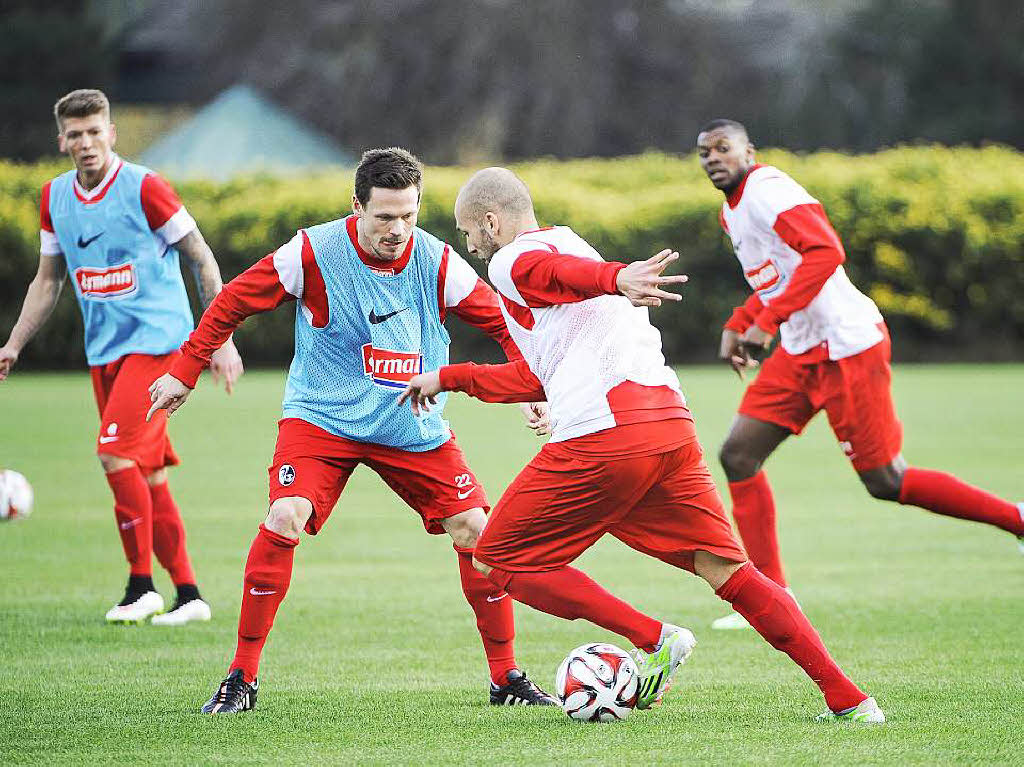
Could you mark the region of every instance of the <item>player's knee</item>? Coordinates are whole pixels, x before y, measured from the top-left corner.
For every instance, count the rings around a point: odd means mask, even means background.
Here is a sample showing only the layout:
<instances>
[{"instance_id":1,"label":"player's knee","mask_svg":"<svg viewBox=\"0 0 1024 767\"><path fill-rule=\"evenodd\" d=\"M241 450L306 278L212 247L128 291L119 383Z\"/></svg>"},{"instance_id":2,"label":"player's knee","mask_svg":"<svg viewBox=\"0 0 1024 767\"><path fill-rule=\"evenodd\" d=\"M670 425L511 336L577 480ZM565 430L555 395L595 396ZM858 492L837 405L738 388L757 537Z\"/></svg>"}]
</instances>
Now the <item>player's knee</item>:
<instances>
[{"instance_id":1,"label":"player's knee","mask_svg":"<svg viewBox=\"0 0 1024 767\"><path fill-rule=\"evenodd\" d=\"M885 467L884 469L867 472L860 475L861 480L870 495L878 500L895 501L899 499L902 487L902 473L890 467Z\"/></svg>"},{"instance_id":2,"label":"player's knee","mask_svg":"<svg viewBox=\"0 0 1024 767\"><path fill-rule=\"evenodd\" d=\"M473 567L479 572L486 576L487 576L491 573L492 569L490 566L483 562L482 562L474 556L472 560Z\"/></svg>"},{"instance_id":3,"label":"player's knee","mask_svg":"<svg viewBox=\"0 0 1024 767\"><path fill-rule=\"evenodd\" d=\"M452 539L455 546L465 549L471 549L475 547L486 522L486 516L481 508L475 508L455 515L442 520L442 526Z\"/></svg>"},{"instance_id":4,"label":"player's knee","mask_svg":"<svg viewBox=\"0 0 1024 767\"><path fill-rule=\"evenodd\" d=\"M123 457L99 452L98 457L104 472L108 474L123 470L135 465L134 461Z\"/></svg>"},{"instance_id":5,"label":"player's knee","mask_svg":"<svg viewBox=\"0 0 1024 767\"><path fill-rule=\"evenodd\" d=\"M264 525L270 530L286 537L298 538L303 530L312 513L312 504L307 499L299 497L277 499L272 503Z\"/></svg>"},{"instance_id":6,"label":"player's knee","mask_svg":"<svg viewBox=\"0 0 1024 767\"><path fill-rule=\"evenodd\" d=\"M761 462L760 458L752 454L750 450L739 440L727 439L720 448L718 456L722 467L730 481L737 481L754 476L760 468Z\"/></svg>"}]
</instances>

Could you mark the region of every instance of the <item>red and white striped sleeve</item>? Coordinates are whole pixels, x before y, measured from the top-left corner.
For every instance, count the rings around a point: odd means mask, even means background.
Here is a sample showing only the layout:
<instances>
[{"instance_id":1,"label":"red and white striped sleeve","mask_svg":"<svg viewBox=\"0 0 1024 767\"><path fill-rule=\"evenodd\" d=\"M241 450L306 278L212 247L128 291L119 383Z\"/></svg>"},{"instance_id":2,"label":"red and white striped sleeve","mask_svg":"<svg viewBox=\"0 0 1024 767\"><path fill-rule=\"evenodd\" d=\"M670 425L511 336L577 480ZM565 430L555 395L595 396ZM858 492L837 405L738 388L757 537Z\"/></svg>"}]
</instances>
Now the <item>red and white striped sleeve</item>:
<instances>
[{"instance_id":1,"label":"red and white striped sleeve","mask_svg":"<svg viewBox=\"0 0 1024 767\"><path fill-rule=\"evenodd\" d=\"M499 306L497 294L487 285L458 253L446 245L439 274L439 308L442 322L449 311L463 321L484 331L500 345L509 360L521 359L522 355L509 333Z\"/></svg>"},{"instance_id":2,"label":"red and white striped sleeve","mask_svg":"<svg viewBox=\"0 0 1024 767\"><path fill-rule=\"evenodd\" d=\"M45 256L57 256L62 255L62 250L54 229L49 208L51 186L52 182L48 181L42 186L40 209L40 255Z\"/></svg>"},{"instance_id":3,"label":"red and white striped sleeve","mask_svg":"<svg viewBox=\"0 0 1024 767\"><path fill-rule=\"evenodd\" d=\"M142 182L140 192L141 204L151 230L168 246L173 245L197 228L197 224L182 203L175 191L167 181L155 173L150 173L145 176Z\"/></svg>"},{"instance_id":4,"label":"red and white striped sleeve","mask_svg":"<svg viewBox=\"0 0 1024 767\"><path fill-rule=\"evenodd\" d=\"M609 262L562 253L549 247L507 252L492 259L489 273L499 293L527 308L540 308L576 302L604 295L619 295L616 280L618 272L627 265L617 262Z\"/></svg>"},{"instance_id":5,"label":"red and white striped sleeve","mask_svg":"<svg viewBox=\"0 0 1024 767\"><path fill-rule=\"evenodd\" d=\"M327 314L326 293L322 277L305 233L300 231L290 241L262 259L224 286L203 314L198 325L181 348L182 355L172 366L170 373L188 386L194 388L202 369L208 365L211 355L224 344L234 331L247 317L274 309L284 303L298 299L302 301L303 313L307 320L319 328L326 324Z\"/></svg>"}]
</instances>

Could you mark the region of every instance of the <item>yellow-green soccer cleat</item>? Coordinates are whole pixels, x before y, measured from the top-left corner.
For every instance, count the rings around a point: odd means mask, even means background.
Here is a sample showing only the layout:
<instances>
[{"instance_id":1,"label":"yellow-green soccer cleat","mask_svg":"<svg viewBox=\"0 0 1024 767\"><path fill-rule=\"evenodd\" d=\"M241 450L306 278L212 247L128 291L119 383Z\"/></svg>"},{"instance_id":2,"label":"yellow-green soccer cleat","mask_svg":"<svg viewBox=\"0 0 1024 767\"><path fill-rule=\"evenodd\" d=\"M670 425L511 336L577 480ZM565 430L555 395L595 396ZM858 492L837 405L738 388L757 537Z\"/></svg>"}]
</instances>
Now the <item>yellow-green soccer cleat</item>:
<instances>
[{"instance_id":1,"label":"yellow-green soccer cleat","mask_svg":"<svg viewBox=\"0 0 1024 767\"><path fill-rule=\"evenodd\" d=\"M822 722L845 721L864 724L881 724L886 722L885 716L873 697L868 697L857 706L842 712L827 711L817 716L814 721Z\"/></svg>"},{"instance_id":2,"label":"yellow-green soccer cleat","mask_svg":"<svg viewBox=\"0 0 1024 767\"><path fill-rule=\"evenodd\" d=\"M672 678L678 667L684 663L691 653L697 642L693 634L690 630L669 624L665 624L663 631L666 635L658 649L649 655L639 650L633 652L639 671L639 694L636 709L646 709L660 702L671 685Z\"/></svg>"}]
</instances>

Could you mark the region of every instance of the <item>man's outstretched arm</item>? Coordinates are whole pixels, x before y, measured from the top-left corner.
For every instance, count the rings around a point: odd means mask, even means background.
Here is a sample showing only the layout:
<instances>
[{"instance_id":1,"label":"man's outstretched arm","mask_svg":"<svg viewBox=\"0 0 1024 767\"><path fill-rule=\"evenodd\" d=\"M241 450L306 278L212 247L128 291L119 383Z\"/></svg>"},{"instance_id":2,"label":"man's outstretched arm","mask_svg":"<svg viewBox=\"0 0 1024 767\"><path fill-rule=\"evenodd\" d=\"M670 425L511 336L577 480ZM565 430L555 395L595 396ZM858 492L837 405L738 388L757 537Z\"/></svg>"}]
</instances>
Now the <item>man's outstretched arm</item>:
<instances>
[{"instance_id":1,"label":"man's outstretched arm","mask_svg":"<svg viewBox=\"0 0 1024 767\"><path fill-rule=\"evenodd\" d=\"M273 309L282 304L302 296L303 272L302 251L303 235L297 235L293 240L275 252L265 257L223 287L203 314L198 325L181 348L182 354L168 373L158 379L150 388L152 406L147 416L148 421L159 409L167 409L169 415L180 407L194 388L201 372L213 355L247 317Z\"/></svg>"},{"instance_id":2,"label":"man's outstretched arm","mask_svg":"<svg viewBox=\"0 0 1024 767\"><path fill-rule=\"evenodd\" d=\"M473 363L463 363L445 366L438 370L414 376L399 397L399 405L409 400L414 414L419 415L420 410L429 411L431 405L436 404L436 396L443 391L460 391L486 402L505 403L538 402L547 399L542 384L525 361L521 359L498 365L480 365Z\"/></svg>"},{"instance_id":3,"label":"man's outstretched arm","mask_svg":"<svg viewBox=\"0 0 1024 767\"><path fill-rule=\"evenodd\" d=\"M5 345L0 348L0 380L4 380L17 360L21 351L47 320L55 307L67 275L67 265L62 255L41 255L36 275L28 287L20 315Z\"/></svg>"}]
</instances>

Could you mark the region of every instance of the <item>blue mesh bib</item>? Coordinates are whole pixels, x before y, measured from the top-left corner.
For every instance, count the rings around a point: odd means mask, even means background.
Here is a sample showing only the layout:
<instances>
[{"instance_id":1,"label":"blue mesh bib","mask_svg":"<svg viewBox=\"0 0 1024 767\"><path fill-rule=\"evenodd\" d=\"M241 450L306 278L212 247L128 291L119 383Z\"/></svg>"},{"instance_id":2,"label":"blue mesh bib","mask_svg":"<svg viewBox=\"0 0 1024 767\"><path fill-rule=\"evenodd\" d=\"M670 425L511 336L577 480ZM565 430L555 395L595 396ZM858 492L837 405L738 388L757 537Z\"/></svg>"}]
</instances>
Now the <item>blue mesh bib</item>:
<instances>
[{"instance_id":1,"label":"blue mesh bib","mask_svg":"<svg viewBox=\"0 0 1024 767\"><path fill-rule=\"evenodd\" d=\"M74 169L53 180L50 188L49 211L83 315L86 355L90 365L103 365L131 353L162 355L179 348L195 325L179 267L179 255L151 231L141 204L141 185L149 169L125 162L103 197L85 204L77 198L73 190Z\"/></svg>"},{"instance_id":2,"label":"blue mesh bib","mask_svg":"<svg viewBox=\"0 0 1024 767\"><path fill-rule=\"evenodd\" d=\"M408 405L397 406L398 395L413 375L447 365L449 336L441 322L438 305L438 277L445 244L419 228L414 229L412 251L407 266L397 275L372 271L360 259L346 229L345 218L305 229L325 283L330 317L325 328L314 328L303 314L301 306L296 308L295 352L286 386L283 415L303 419L341 437L414 451L432 450L451 438L448 423L440 416L447 395L440 395L437 406L424 416L414 417Z\"/></svg>"}]
</instances>

